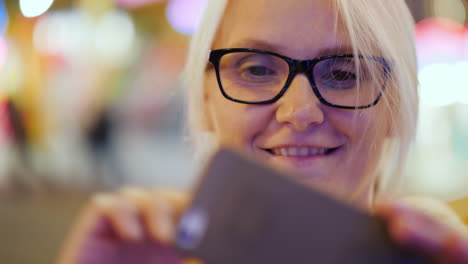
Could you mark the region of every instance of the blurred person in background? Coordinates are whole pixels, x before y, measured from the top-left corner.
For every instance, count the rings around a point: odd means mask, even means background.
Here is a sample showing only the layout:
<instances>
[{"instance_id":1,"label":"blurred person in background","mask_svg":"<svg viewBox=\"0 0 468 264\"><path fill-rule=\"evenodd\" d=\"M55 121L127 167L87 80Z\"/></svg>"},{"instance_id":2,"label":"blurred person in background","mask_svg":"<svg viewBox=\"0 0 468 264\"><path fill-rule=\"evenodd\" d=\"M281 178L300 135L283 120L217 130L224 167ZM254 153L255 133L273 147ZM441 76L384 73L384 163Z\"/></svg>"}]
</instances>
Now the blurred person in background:
<instances>
[{"instance_id":1,"label":"blurred person in background","mask_svg":"<svg viewBox=\"0 0 468 264\"><path fill-rule=\"evenodd\" d=\"M189 126L197 157L202 161L218 147L229 147L254 156L272 166L299 176L304 181L354 205L386 219L390 234L396 243L429 256L437 263L468 263L468 230L457 214L442 202L429 199L395 197L395 188L404 167L409 147L414 137L418 113L417 74L413 35L413 22L405 1L363 0L320 0L280 1L214 0L208 2L206 13L197 34L193 37L185 74L189 103L188 108ZM65 246L59 263L180 263L181 257L173 246L175 225L190 197L189 193L126 188L116 193L97 194L82 215Z\"/></svg>"},{"instance_id":2,"label":"blurred person in background","mask_svg":"<svg viewBox=\"0 0 468 264\"><path fill-rule=\"evenodd\" d=\"M29 145L27 131L25 125L25 121L24 114L19 106L12 98L8 98L5 102L3 121L7 131L9 143L12 145L8 147L7 161L9 161L9 165L5 166L6 170L2 172L5 179L3 183L4 186L0 187L4 193L8 193L15 189L24 190L31 190L38 191L42 188L39 180L32 176L31 159L29 151L28 153Z\"/></svg>"},{"instance_id":3,"label":"blurred person in background","mask_svg":"<svg viewBox=\"0 0 468 264\"><path fill-rule=\"evenodd\" d=\"M106 178L106 169L109 170L109 167L113 167L116 165L110 166L109 163L113 162L112 151L112 132L114 125L110 109L103 109L97 113L96 117L88 129L86 136L87 142L90 147L92 159L94 162L94 171L97 175L96 184L98 186L108 186L110 180ZM121 184L122 180L118 177L121 176L116 172L113 173L112 182L115 184Z\"/></svg>"}]
</instances>

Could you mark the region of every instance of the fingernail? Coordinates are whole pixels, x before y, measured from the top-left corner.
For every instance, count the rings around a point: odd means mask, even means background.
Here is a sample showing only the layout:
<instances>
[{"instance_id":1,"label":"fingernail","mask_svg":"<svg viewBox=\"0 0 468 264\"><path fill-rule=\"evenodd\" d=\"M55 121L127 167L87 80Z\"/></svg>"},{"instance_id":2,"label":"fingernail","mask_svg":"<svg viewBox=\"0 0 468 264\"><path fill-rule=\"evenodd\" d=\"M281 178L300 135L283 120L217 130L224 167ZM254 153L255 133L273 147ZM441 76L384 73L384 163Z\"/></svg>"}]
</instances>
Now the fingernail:
<instances>
[{"instance_id":1,"label":"fingernail","mask_svg":"<svg viewBox=\"0 0 468 264\"><path fill-rule=\"evenodd\" d=\"M92 201L96 204L104 207L109 206L115 203L115 200L111 197L113 196L103 193L97 193L99 194L95 194L92 198Z\"/></svg>"}]
</instances>

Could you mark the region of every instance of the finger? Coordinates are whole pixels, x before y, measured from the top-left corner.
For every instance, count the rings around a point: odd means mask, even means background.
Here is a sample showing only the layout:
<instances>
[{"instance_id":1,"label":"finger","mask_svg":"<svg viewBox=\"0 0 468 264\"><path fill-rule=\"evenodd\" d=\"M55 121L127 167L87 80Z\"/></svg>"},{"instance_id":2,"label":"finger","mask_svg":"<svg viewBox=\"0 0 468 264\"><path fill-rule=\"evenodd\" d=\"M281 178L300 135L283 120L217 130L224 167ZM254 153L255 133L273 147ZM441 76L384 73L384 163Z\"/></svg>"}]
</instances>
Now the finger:
<instances>
[{"instance_id":1,"label":"finger","mask_svg":"<svg viewBox=\"0 0 468 264\"><path fill-rule=\"evenodd\" d=\"M439 261L438 263L468 263L468 240L455 229L436 220L424 214L400 206L399 210L394 212L390 218L389 225L389 230L392 237L398 244L404 247L413 249L428 255Z\"/></svg>"},{"instance_id":2,"label":"finger","mask_svg":"<svg viewBox=\"0 0 468 264\"><path fill-rule=\"evenodd\" d=\"M173 215L175 219L173 219L177 222L180 218L188 206L190 201L190 194L187 192L172 190L159 190L155 193L160 197L164 197L173 207L174 211Z\"/></svg>"},{"instance_id":3,"label":"finger","mask_svg":"<svg viewBox=\"0 0 468 264\"><path fill-rule=\"evenodd\" d=\"M176 224L179 217L186 204L187 195L181 192L161 190L151 192L140 188L127 187L121 190L121 195L132 202L136 205L144 223L145 229L151 238L164 244L169 244L173 242L175 233Z\"/></svg>"},{"instance_id":4,"label":"finger","mask_svg":"<svg viewBox=\"0 0 468 264\"><path fill-rule=\"evenodd\" d=\"M407 206L401 203L394 200L380 200L374 204L373 213L378 216L388 220L390 220L395 217L402 213L408 213L411 209L407 208Z\"/></svg>"},{"instance_id":5,"label":"finger","mask_svg":"<svg viewBox=\"0 0 468 264\"><path fill-rule=\"evenodd\" d=\"M165 243L172 244L174 241L176 229L177 224L182 214L185 210L189 202L189 194L185 192L178 191L172 190L158 190L152 193L156 198L156 205L158 209L156 213L156 220L158 228L158 237Z\"/></svg>"},{"instance_id":6,"label":"finger","mask_svg":"<svg viewBox=\"0 0 468 264\"><path fill-rule=\"evenodd\" d=\"M446 242L450 239L446 230L442 230L438 225L431 224L425 220L419 219L415 217L399 215L401 216L392 218L389 222L389 230L390 234L396 243L404 247L410 248L434 255L440 254Z\"/></svg>"},{"instance_id":7,"label":"finger","mask_svg":"<svg viewBox=\"0 0 468 264\"><path fill-rule=\"evenodd\" d=\"M127 200L122 198L114 194L101 193L93 196L91 205L93 213L102 216L104 221L108 222L112 229L119 238L128 241L140 241L143 237L143 230L139 219L137 207Z\"/></svg>"},{"instance_id":8,"label":"finger","mask_svg":"<svg viewBox=\"0 0 468 264\"><path fill-rule=\"evenodd\" d=\"M103 193L93 196L87 206L82 210L72 231L68 237L59 257L58 263L62 264L75 263L80 258L83 251L83 246L88 245L94 245L89 243L95 239L105 239L112 243L112 239L108 239L109 235L118 239L122 239L130 241L135 241L141 239L141 232L135 216L135 210L130 206L121 201L112 195Z\"/></svg>"},{"instance_id":9,"label":"finger","mask_svg":"<svg viewBox=\"0 0 468 264\"><path fill-rule=\"evenodd\" d=\"M143 223L145 232L153 239L160 242L165 242L166 236L170 236L170 234L162 234L167 227L163 226L159 226L160 222L157 218L161 216L158 214L158 210L162 210L161 206L157 204L162 202L157 200L161 198L148 191L143 189L130 187L126 187L120 191L121 196L130 201L136 206Z\"/></svg>"}]
</instances>

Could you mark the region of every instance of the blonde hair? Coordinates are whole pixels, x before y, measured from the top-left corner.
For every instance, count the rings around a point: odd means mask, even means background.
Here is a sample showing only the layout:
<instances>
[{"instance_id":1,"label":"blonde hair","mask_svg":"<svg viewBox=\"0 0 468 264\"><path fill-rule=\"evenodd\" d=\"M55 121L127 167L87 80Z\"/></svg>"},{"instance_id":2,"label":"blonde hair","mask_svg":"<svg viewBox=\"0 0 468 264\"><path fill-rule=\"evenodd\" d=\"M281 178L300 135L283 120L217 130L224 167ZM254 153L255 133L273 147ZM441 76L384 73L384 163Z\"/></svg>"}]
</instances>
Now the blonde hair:
<instances>
[{"instance_id":1,"label":"blonde hair","mask_svg":"<svg viewBox=\"0 0 468 264\"><path fill-rule=\"evenodd\" d=\"M379 186L379 193L384 192L388 193L396 187L405 165L408 152L415 135L418 112L417 71L413 29L414 21L404 0L333 0L336 16L348 34L353 47L353 54L367 54L369 50L378 52L391 63L391 77L380 103L384 103L390 114L392 130L390 138L384 144L377 170ZM188 59L183 76L184 85L187 90L188 106L188 130L195 153L203 153L206 149L207 142L206 113L204 113L204 79L209 51L213 42L228 2L227 0L208 0L207 7L198 29L194 35L191 42Z\"/></svg>"}]
</instances>

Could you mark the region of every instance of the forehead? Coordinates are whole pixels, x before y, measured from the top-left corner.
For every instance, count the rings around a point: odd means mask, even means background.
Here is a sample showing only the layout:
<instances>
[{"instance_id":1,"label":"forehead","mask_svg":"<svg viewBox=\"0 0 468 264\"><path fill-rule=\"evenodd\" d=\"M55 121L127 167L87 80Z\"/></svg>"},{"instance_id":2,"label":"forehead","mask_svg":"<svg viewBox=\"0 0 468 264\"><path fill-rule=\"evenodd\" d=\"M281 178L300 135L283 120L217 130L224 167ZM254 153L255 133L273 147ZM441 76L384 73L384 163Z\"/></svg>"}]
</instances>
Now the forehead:
<instances>
[{"instance_id":1,"label":"forehead","mask_svg":"<svg viewBox=\"0 0 468 264\"><path fill-rule=\"evenodd\" d=\"M227 6L212 48L256 48L269 50L299 59L305 59L323 55L331 55L326 51L350 50L350 43L340 26L339 19L333 7L333 1L327 0L230 0Z\"/></svg>"}]
</instances>

